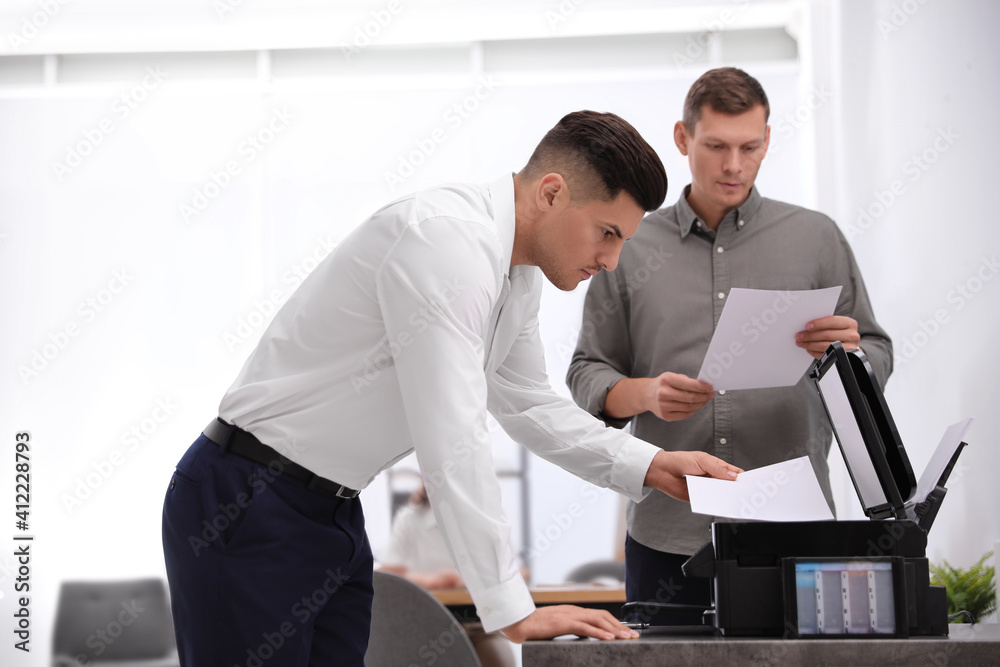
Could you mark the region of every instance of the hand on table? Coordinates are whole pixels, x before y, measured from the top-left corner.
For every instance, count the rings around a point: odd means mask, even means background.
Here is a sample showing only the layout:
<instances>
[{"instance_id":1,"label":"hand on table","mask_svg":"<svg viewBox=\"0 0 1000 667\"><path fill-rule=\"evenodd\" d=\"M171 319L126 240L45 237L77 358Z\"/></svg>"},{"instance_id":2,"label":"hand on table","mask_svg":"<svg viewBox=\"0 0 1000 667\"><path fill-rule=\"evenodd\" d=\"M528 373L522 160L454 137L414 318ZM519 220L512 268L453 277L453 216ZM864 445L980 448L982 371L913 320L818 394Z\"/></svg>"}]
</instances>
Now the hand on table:
<instances>
[{"instance_id":1,"label":"hand on table","mask_svg":"<svg viewBox=\"0 0 1000 667\"><path fill-rule=\"evenodd\" d=\"M421 573L411 572L406 575L410 580L424 588L430 590L445 588L458 588L464 586L462 579L458 572L453 570L441 570L441 571L430 573Z\"/></svg>"},{"instance_id":2,"label":"hand on table","mask_svg":"<svg viewBox=\"0 0 1000 667\"><path fill-rule=\"evenodd\" d=\"M463 581L457 571L448 569L427 573L415 571L403 565L393 564L381 564L378 569L404 577L423 588L430 590L444 588L459 588L464 586Z\"/></svg>"},{"instance_id":3,"label":"hand on table","mask_svg":"<svg viewBox=\"0 0 1000 667\"><path fill-rule=\"evenodd\" d=\"M502 631L509 640L515 643L536 639L546 639L567 634L573 634L583 637L591 637L604 640L623 639L633 639L639 637L639 633L626 627L606 610L591 609L568 605L538 607L533 613L518 622L506 627Z\"/></svg>"}]
</instances>

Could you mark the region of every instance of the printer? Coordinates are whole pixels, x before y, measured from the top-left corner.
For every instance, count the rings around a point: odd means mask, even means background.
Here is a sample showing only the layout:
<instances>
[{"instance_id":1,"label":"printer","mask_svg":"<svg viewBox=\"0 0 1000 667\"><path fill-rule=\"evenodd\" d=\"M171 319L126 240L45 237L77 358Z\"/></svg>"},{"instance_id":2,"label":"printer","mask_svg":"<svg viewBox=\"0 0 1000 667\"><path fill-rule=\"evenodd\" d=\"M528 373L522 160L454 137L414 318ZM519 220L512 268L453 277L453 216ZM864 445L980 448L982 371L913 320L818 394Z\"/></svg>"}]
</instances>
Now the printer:
<instances>
[{"instance_id":1,"label":"printer","mask_svg":"<svg viewBox=\"0 0 1000 667\"><path fill-rule=\"evenodd\" d=\"M712 538L682 566L686 576L711 578L713 607L697 611L703 627L727 636L780 636L788 638L883 637L948 635L946 589L930 584L926 554L927 536L946 492L945 483L966 442L956 443L928 491L917 496L917 482L884 397L862 350L849 350L835 341L808 372L822 400L868 521L764 522L712 523Z\"/></svg>"}]
</instances>

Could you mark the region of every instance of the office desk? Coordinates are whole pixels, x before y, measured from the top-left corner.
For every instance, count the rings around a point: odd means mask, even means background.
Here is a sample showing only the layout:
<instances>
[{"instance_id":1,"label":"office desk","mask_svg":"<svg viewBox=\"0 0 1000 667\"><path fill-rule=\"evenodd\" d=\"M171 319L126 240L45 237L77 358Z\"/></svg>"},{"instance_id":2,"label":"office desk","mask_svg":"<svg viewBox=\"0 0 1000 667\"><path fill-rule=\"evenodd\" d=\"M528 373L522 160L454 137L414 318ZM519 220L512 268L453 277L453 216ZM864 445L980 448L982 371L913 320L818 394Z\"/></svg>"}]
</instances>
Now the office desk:
<instances>
[{"instance_id":1,"label":"office desk","mask_svg":"<svg viewBox=\"0 0 1000 667\"><path fill-rule=\"evenodd\" d=\"M536 606L563 604L572 604L592 608L606 609L616 617L620 617L621 607L626 601L624 587L586 584L570 584L566 585L533 586L528 589ZM430 590L436 599L447 607L460 622L478 621L471 597L466 588L451 588Z\"/></svg>"},{"instance_id":2,"label":"office desk","mask_svg":"<svg viewBox=\"0 0 1000 667\"><path fill-rule=\"evenodd\" d=\"M950 636L945 638L792 640L772 638L729 638L667 635L647 629L638 640L601 642L596 640L564 639L525 642L522 646L522 660L524 667L602 666L657 667L667 664L716 666L722 664L840 666L844 665L885 667L898 665L915 666L1000 665L1000 625L993 623L974 626L959 624L950 625Z\"/></svg>"},{"instance_id":3,"label":"office desk","mask_svg":"<svg viewBox=\"0 0 1000 667\"><path fill-rule=\"evenodd\" d=\"M582 584L535 586L529 588L530 593L536 605L569 604L575 604L583 606L593 606L597 604L616 604L619 608L625 601L625 591L623 587L605 586ZM472 605L471 597L466 588L448 588L429 591L443 604L449 607L453 606Z\"/></svg>"}]
</instances>

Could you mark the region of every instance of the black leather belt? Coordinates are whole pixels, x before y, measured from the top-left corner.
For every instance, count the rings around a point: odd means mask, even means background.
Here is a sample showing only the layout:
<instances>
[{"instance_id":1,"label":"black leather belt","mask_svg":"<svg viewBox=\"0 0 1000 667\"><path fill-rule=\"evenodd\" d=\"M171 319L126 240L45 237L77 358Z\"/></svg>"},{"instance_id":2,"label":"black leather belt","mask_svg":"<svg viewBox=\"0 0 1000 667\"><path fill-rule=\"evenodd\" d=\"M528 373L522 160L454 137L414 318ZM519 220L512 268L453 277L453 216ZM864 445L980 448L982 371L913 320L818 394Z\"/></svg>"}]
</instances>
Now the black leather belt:
<instances>
[{"instance_id":1,"label":"black leather belt","mask_svg":"<svg viewBox=\"0 0 1000 667\"><path fill-rule=\"evenodd\" d=\"M203 434L210 440L224 449L255 462L267 466L276 465L281 473L305 482L308 489L327 495L349 499L357 497L361 492L316 475L307 469L283 456L273 448L260 442L256 437L246 431L217 418L204 429Z\"/></svg>"}]
</instances>

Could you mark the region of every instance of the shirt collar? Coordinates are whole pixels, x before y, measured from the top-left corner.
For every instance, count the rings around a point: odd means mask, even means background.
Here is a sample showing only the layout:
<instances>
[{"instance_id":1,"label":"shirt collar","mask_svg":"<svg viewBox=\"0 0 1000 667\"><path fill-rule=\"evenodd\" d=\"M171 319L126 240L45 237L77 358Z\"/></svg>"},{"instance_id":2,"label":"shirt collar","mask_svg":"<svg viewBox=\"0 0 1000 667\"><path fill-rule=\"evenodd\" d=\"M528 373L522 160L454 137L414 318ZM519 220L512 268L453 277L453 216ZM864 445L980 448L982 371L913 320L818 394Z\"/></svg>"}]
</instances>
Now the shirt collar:
<instances>
[{"instance_id":1,"label":"shirt collar","mask_svg":"<svg viewBox=\"0 0 1000 667\"><path fill-rule=\"evenodd\" d=\"M512 255L515 229L515 206L513 178L513 173L504 176L490 184L489 188L493 218L496 224L498 237L503 251L502 265L504 273L512 283L512 291L519 293L533 291L539 271L536 267L524 265L511 268ZM523 284L518 284L517 277L523 279Z\"/></svg>"},{"instance_id":2,"label":"shirt collar","mask_svg":"<svg viewBox=\"0 0 1000 667\"><path fill-rule=\"evenodd\" d=\"M743 220L745 224L749 223L761 207L761 197L755 185L751 190L747 199L743 204L724 216L723 221L719 224L738 224L738 220ZM679 224L681 237L685 237L690 233L693 226L699 218L690 206L687 199L691 189L690 183L684 189L675 209L677 219Z\"/></svg>"},{"instance_id":3,"label":"shirt collar","mask_svg":"<svg viewBox=\"0 0 1000 667\"><path fill-rule=\"evenodd\" d=\"M513 174L509 173L489 184L490 199L492 207L492 216L496 224L498 237L503 251L502 267L505 275L510 274L515 227L515 216Z\"/></svg>"}]
</instances>

